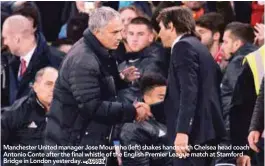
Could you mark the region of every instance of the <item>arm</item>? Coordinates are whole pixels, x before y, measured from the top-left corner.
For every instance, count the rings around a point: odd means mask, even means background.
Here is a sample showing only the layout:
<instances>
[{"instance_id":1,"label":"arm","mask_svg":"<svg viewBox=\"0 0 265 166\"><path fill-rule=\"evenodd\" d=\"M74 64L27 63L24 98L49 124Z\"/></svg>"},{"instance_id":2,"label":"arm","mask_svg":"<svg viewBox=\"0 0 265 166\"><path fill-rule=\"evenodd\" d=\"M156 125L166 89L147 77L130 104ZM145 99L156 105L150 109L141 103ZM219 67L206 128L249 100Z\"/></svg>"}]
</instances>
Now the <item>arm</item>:
<instances>
[{"instance_id":1,"label":"arm","mask_svg":"<svg viewBox=\"0 0 265 166\"><path fill-rule=\"evenodd\" d=\"M249 130L252 131L259 131L261 134L264 128L264 77L261 85L260 92L257 98L254 110L251 121L250 128Z\"/></svg>"},{"instance_id":2,"label":"arm","mask_svg":"<svg viewBox=\"0 0 265 166\"><path fill-rule=\"evenodd\" d=\"M74 97L78 103L78 106L81 112L82 116L107 124L114 124L122 122L126 122L133 121L135 118L136 111L133 105L127 105L120 103L116 102L104 101L101 100L102 93L99 80L100 73L98 67L94 65L89 65L80 63L82 64L75 64L74 69L70 70L69 80L70 84L70 88L72 92Z\"/></svg>"},{"instance_id":3,"label":"arm","mask_svg":"<svg viewBox=\"0 0 265 166\"><path fill-rule=\"evenodd\" d=\"M18 118L21 118L21 115L17 114L20 113L24 110L14 110L12 106L4 108L3 107L1 118L1 140L3 145L8 144L8 142L10 139L10 138L15 136L14 134L16 131L18 127Z\"/></svg>"},{"instance_id":4,"label":"arm","mask_svg":"<svg viewBox=\"0 0 265 166\"><path fill-rule=\"evenodd\" d=\"M177 43L174 49L175 54L173 54L172 59L174 70L175 76L179 82L180 88L180 101L179 112L176 123L176 133L182 133L189 134L190 127L194 116L196 107L197 106L198 86L198 74L199 66L197 57L196 53L191 50L190 45L182 42L178 43ZM178 54L177 56L175 55Z\"/></svg>"}]
</instances>

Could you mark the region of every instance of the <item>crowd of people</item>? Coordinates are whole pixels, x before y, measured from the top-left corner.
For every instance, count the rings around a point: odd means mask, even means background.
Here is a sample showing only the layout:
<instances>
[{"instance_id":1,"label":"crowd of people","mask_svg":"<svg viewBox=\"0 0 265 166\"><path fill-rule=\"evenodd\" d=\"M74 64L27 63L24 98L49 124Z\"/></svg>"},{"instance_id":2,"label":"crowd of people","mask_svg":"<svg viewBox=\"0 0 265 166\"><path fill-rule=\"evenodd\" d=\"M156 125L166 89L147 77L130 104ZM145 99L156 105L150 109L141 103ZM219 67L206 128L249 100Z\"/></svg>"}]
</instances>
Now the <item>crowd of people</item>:
<instances>
[{"instance_id":1,"label":"crowd of people","mask_svg":"<svg viewBox=\"0 0 265 166\"><path fill-rule=\"evenodd\" d=\"M6 1L1 3L1 143L1 165L15 165L4 162L5 152L4 145L21 146L29 145L68 146L112 146L116 145L129 146L139 145L176 147L172 150L159 149L164 153L175 153L180 157L152 157L148 156L134 157L107 157L101 165L114 166L210 166L218 165L264 166L264 76L265 72L264 21L264 3L260 1L245 2L235 1L161 1L104 1L48 2ZM241 156L205 157L186 156L190 153L202 153L219 152L230 155L233 151L228 149L223 150L191 149L196 145L205 146L250 147L238 152ZM60 154L63 150L35 149L34 153L40 152L47 154L51 152ZM61 156L46 156L46 160L65 159ZM134 153L145 152L140 149L134 149ZM81 150L77 152L89 153L89 150ZM97 150L103 153L110 152L105 150ZM70 165L65 162L57 165ZM103 157L93 157L93 159L100 159ZM43 165L52 165L52 163L44 163ZM150 153L158 152L150 149ZM24 163L20 165L35 165ZM18 153L19 149L12 152Z\"/></svg>"}]
</instances>

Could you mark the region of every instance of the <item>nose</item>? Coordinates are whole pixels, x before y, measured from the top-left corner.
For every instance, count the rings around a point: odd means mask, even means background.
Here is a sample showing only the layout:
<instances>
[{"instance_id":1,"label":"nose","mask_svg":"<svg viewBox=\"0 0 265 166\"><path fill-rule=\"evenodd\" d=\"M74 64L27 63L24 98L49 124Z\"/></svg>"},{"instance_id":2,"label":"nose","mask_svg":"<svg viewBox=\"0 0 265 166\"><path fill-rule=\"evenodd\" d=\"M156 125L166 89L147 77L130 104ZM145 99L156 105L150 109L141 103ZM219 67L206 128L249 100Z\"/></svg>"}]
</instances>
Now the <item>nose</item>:
<instances>
[{"instance_id":1,"label":"nose","mask_svg":"<svg viewBox=\"0 0 265 166\"><path fill-rule=\"evenodd\" d=\"M117 33L117 40L120 41L122 40L122 31L118 32L120 33Z\"/></svg>"}]
</instances>

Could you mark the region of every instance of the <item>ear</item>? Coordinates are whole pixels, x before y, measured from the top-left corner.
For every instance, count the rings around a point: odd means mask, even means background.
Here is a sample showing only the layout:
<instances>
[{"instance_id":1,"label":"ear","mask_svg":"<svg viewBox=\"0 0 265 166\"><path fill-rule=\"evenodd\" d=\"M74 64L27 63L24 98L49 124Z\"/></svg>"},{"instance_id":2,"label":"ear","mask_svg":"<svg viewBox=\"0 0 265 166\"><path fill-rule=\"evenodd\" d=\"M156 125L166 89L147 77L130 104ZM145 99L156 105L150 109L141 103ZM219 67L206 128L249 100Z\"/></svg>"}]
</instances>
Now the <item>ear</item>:
<instances>
[{"instance_id":1,"label":"ear","mask_svg":"<svg viewBox=\"0 0 265 166\"><path fill-rule=\"evenodd\" d=\"M167 28L168 30L169 28L171 32L176 30L175 29L175 28L172 22L169 22Z\"/></svg>"},{"instance_id":2,"label":"ear","mask_svg":"<svg viewBox=\"0 0 265 166\"><path fill-rule=\"evenodd\" d=\"M238 50L243 44L244 43L240 40L235 40L233 44L234 48L234 50Z\"/></svg>"},{"instance_id":3,"label":"ear","mask_svg":"<svg viewBox=\"0 0 265 166\"><path fill-rule=\"evenodd\" d=\"M150 41L148 42L153 42L154 40L155 34L152 32L150 32L148 40Z\"/></svg>"},{"instance_id":4,"label":"ear","mask_svg":"<svg viewBox=\"0 0 265 166\"><path fill-rule=\"evenodd\" d=\"M32 86L32 87L35 92L38 90L36 81L35 81Z\"/></svg>"},{"instance_id":5,"label":"ear","mask_svg":"<svg viewBox=\"0 0 265 166\"><path fill-rule=\"evenodd\" d=\"M221 36L220 33L221 32L215 32L213 35L213 40L215 41L219 41Z\"/></svg>"}]
</instances>

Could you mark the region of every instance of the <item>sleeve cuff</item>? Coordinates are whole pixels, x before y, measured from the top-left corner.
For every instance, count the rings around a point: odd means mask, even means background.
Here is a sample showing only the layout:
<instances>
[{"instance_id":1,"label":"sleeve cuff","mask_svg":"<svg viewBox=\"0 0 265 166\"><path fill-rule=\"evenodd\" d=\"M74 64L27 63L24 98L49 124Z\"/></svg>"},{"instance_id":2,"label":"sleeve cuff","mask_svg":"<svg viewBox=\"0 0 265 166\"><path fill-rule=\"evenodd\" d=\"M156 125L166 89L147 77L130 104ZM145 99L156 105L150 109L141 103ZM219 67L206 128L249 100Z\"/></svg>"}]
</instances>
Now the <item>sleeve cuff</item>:
<instances>
[{"instance_id":1,"label":"sleeve cuff","mask_svg":"<svg viewBox=\"0 0 265 166\"><path fill-rule=\"evenodd\" d=\"M123 120L121 121L126 122L133 122L131 121L135 120L136 112L136 110L134 106L130 104L124 104L123 107Z\"/></svg>"}]
</instances>

